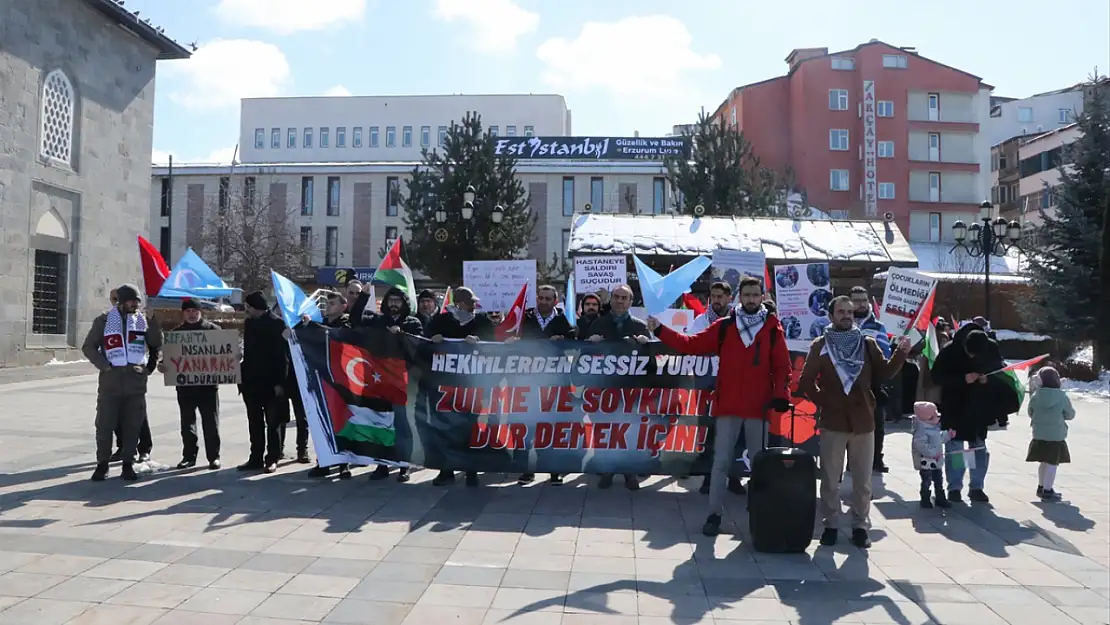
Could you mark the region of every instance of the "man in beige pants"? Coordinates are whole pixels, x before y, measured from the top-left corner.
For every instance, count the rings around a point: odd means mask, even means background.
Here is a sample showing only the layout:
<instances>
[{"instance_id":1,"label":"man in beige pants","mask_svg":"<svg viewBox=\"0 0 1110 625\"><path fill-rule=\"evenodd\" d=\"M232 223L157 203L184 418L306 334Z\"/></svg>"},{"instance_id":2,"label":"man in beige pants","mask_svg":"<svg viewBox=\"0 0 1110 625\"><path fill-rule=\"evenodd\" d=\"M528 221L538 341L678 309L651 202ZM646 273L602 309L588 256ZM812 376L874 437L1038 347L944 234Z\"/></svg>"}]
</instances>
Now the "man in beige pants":
<instances>
[{"instance_id":1,"label":"man in beige pants","mask_svg":"<svg viewBox=\"0 0 1110 625\"><path fill-rule=\"evenodd\" d=\"M901 337L891 358L886 359L874 339L863 334L853 320L853 306L849 298L842 296L833 299L830 305L831 323L812 344L799 380L798 391L818 406L820 417L821 511L825 529L820 543L829 547L837 542L839 517L841 509L839 487L847 453L852 479L851 511L853 544L861 548L869 547L870 509L872 491L871 476L875 445L874 396L872 388L899 372L910 349L909 338Z\"/></svg>"}]
</instances>

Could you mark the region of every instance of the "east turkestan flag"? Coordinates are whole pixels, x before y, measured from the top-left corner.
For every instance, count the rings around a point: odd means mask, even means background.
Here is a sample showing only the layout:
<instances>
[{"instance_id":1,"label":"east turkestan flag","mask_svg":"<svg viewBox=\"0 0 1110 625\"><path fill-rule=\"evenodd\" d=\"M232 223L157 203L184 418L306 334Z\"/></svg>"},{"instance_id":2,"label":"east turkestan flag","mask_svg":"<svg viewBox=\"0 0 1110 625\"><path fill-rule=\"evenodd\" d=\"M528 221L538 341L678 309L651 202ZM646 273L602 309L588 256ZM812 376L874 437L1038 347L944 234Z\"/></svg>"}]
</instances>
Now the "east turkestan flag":
<instances>
[{"instance_id":1,"label":"east turkestan flag","mask_svg":"<svg viewBox=\"0 0 1110 625\"><path fill-rule=\"evenodd\" d=\"M416 293L412 272L404 259L402 238L398 237L381 262L374 274L374 281L399 289L404 293L409 301L411 310L417 310Z\"/></svg>"}]
</instances>

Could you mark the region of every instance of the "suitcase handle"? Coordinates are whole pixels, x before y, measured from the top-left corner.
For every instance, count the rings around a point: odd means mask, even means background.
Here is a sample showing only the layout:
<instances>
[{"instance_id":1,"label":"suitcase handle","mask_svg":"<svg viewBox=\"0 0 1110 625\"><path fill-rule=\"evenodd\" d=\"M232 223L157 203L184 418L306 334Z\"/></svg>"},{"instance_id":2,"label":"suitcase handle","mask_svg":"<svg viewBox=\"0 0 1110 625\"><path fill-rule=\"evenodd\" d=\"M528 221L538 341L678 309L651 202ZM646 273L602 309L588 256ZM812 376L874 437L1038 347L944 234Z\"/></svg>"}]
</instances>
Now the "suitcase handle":
<instances>
[{"instance_id":1,"label":"suitcase handle","mask_svg":"<svg viewBox=\"0 0 1110 625\"><path fill-rule=\"evenodd\" d=\"M788 404L791 416L790 439L790 446L793 450L797 448L794 438L795 434L795 419L796 415L794 402ZM765 414L765 426L763 429L763 438L762 445L763 449L767 449L769 434L769 419L766 415L771 411L771 403L767 404Z\"/></svg>"}]
</instances>

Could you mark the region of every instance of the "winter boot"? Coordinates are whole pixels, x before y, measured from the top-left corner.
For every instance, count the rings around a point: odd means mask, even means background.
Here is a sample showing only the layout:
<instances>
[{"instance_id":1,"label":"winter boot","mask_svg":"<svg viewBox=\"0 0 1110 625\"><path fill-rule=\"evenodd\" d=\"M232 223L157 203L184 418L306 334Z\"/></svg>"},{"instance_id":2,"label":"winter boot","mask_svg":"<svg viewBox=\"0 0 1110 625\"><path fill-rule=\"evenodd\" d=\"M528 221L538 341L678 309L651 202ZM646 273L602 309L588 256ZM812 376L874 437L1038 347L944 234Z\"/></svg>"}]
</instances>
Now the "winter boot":
<instances>
[{"instance_id":1,"label":"winter boot","mask_svg":"<svg viewBox=\"0 0 1110 625\"><path fill-rule=\"evenodd\" d=\"M933 504L930 490L922 490L920 493L920 507L924 509L929 509L933 508Z\"/></svg>"},{"instance_id":2,"label":"winter boot","mask_svg":"<svg viewBox=\"0 0 1110 625\"><path fill-rule=\"evenodd\" d=\"M91 477L91 480L96 482L103 481L106 479L109 469L108 463L98 463Z\"/></svg>"},{"instance_id":3,"label":"winter boot","mask_svg":"<svg viewBox=\"0 0 1110 625\"><path fill-rule=\"evenodd\" d=\"M938 490L934 498L934 500L936 507L944 509L951 508L952 504L948 500L943 490Z\"/></svg>"},{"instance_id":4,"label":"winter boot","mask_svg":"<svg viewBox=\"0 0 1110 625\"><path fill-rule=\"evenodd\" d=\"M121 478L126 481L134 481L138 480L138 476L135 471L131 463L123 463L121 469Z\"/></svg>"}]
</instances>

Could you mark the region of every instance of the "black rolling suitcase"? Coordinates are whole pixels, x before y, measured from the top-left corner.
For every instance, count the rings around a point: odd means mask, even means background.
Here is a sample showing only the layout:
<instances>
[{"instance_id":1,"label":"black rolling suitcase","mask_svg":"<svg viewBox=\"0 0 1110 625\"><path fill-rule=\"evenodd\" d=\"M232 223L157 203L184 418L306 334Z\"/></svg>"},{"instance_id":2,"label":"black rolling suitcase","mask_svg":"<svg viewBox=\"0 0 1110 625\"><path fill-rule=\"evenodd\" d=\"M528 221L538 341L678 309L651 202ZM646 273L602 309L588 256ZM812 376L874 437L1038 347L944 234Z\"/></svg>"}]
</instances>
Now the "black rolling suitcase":
<instances>
[{"instance_id":1,"label":"black rolling suitcase","mask_svg":"<svg viewBox=\"0 0 1110 625\"><path fill-rule=\"evenodd\" d=\"M766 448L756 454L751 463L751 476L748 486L748 503L749 525L753 546L756 551L770 553L803 553L812 542L816 512L817 490L817 467L815 458L808 453L793 446L794 407L791 403L791 447Z\"/></svg>"}]
</instances>

